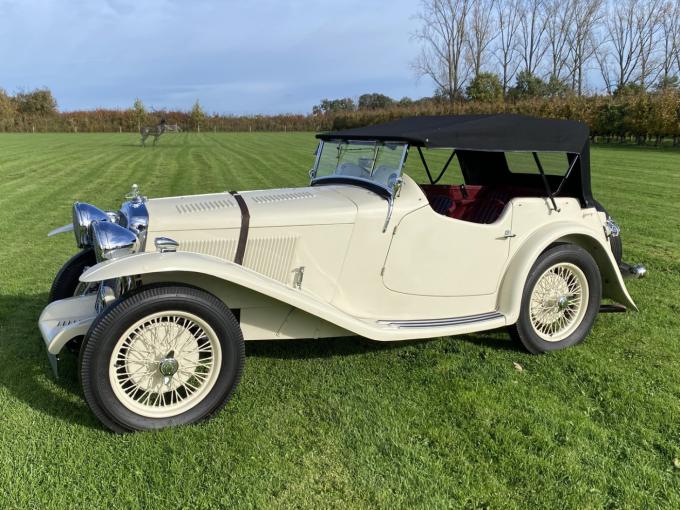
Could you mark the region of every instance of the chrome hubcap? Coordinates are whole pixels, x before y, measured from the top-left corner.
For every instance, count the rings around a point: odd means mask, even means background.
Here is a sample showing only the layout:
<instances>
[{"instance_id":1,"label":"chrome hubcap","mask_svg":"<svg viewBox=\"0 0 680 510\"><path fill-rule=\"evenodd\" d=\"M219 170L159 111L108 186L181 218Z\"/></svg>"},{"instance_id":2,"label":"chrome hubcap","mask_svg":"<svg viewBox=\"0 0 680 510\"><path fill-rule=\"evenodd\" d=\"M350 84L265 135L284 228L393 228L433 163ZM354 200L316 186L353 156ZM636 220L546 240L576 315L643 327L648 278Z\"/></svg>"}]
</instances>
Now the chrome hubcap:
<instances>
[{"instance_id":1,"label":"chrome hubcap","mask_svg":"<svg viewBox=\"0 0 680 510\"><path fill-rule=\"evenodd\" d=\"M160 360L158 369L160 373L164 376L163 381L164 385L169 385L171 381L172 376L176 374L179 368L179 363L176 358L172 357L175 351L171 351L168 355Z\"/></svg>"},{"instance_id":2,"label":"chrome hubcap","mask_svg":"<svg viewBox=\"0 0 680 510\"><path fill-rule=\"evenodd\" d=\"M564 295L558 298L557 302L557 306L559 310L564 310L568 308L569 304L569 297Z\"/></svg>"}]
</instances>

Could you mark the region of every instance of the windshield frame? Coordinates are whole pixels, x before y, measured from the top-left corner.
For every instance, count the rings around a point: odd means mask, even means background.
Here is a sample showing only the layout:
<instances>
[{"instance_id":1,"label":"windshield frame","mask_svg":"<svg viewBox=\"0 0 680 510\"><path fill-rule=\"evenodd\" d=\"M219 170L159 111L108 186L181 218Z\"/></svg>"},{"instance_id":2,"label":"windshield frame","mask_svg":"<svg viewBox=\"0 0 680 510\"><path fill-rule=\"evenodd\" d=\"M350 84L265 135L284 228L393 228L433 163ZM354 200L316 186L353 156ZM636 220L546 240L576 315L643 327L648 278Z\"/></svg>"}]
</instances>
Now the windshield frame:
<instances>
[{"instance_id":1,"label":"windshield frame","mask_svg":"<svg viewBox=\"0 0 680 510\"><path fill-rule=\"evenodd\" d=\"M409 150L409 143L402 140L398 141L366 140L338 139L332 139L328 140L321 140L317 148L314 163L309 173L311 186L322 184L350 184L360 186L371 190L387 198L392 199L402 181L403 169ZM374 146L377 152L378 147L391 144L402 146L402 153L399 160L398 168L396 168L397 177L391 186L380 183L371 179L356 176L336 174L334 173L326 176L316 177L323 150L326 143L330 145L347 144L351 144L369 146ZM375 156L371 165L375 166L376 161Z\"/></svg>"}]
</instances>

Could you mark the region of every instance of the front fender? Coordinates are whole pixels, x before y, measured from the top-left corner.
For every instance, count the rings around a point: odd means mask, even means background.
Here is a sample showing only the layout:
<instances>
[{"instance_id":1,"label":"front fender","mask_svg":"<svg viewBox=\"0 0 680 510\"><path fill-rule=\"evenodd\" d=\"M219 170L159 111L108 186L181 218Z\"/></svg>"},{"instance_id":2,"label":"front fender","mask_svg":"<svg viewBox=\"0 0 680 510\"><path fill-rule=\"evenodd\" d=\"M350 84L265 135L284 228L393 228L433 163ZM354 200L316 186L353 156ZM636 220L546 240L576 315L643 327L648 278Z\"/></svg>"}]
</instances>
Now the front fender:
<instances>
[{"instance_id":1,"label":"front fender","mask_svg":"<svg viewBox=\"0 0 680 510\"><path fill-rule=\"evenodd\" d=\"M506 268L499 292L497 310L505 316L509 325L515 323L519 317L521 301L525 283L531 268L541 253L553 244L562 242L576 244L587 250L594 258L598 265L602 276L603 290L603 296L623 305L627 308L637 311L637 307L629 294L608 243L599 238L599 233L574 222L561 222L544 226L525 239L519 249L515 251Z\"/></svg>"},{"instance_id":2,"label":"front fender","mask_svg":"<svg viewBox=\"0 0 680 510\"><path fill-rule=\"evenodd\" d=\"M292 288L244 267L217 257L188 252L172 252L170 253L144 253L127 256L98 264L87 271L79 278L84 282L95 282L115 278L154 273L187 273L202 274L234 284L287 304L322 319L347 331L373 340L390 341L435 337L466 333L499 327L506 325L505 319L498 314L493 313L482 322L475 316L466 321L453 321L445 324L431 323L419 324L415 327L403 327L390 321L382 321L360 318L348 314L302 289Z\"/></svg>"},{"instance_id":3,"label":"front fender","mask_svg":"<svg viewBox=\"0 0 680 510\"><path fill-rule=\"evenodd\" d=\"M154 273L186 272L208 275L241 286L309 313L356 334L377 340L393 340L394 336L367 322L347 314L302 289L291 288L280 282L273 280L245 267L217 257L189 252L174 252L164 253L151 252L131 255L104 262L93 266L81 275L80 280L84 282L94 282L121 277Z\"/></svg>"},{"instance_id":4,"label":"front fender","mask_svg":"<svg viewBox=\"0 0 680 510\"><path fill-rule=\"evenodd\" d=\"M290 287L243 266L227 260L213 256L190 252L168 252L164 253L151 252L131 255L100 263L90 268L81 275L80 280L84 282L97 282L120 277L159 273L187 272L208 275L252 290L303 309L307 306L324 306L315 296L302 290Z\"/></svg>"}]
</instances>

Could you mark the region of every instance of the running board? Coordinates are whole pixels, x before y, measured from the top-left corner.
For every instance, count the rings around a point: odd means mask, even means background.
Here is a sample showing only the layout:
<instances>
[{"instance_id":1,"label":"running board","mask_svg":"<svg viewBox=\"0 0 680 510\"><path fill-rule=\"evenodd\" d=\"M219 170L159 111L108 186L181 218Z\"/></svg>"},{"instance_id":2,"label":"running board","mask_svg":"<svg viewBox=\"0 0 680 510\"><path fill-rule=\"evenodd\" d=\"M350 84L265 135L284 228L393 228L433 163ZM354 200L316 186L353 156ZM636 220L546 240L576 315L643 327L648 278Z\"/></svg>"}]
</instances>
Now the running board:
<instances>
[{"instance_id":1,"label":"running board","mask_svg":"<svg viewBox=\"0 0 680 510\"><path fill-rule=\"evenodd\" d=\"M380 325L401 328L429 328L446 327L471 324L503 318L503 315L495 311L481 314L471 315L467 316L436 319L408 320L382 320L376 322Z\"/></svg>"}]
</instances>

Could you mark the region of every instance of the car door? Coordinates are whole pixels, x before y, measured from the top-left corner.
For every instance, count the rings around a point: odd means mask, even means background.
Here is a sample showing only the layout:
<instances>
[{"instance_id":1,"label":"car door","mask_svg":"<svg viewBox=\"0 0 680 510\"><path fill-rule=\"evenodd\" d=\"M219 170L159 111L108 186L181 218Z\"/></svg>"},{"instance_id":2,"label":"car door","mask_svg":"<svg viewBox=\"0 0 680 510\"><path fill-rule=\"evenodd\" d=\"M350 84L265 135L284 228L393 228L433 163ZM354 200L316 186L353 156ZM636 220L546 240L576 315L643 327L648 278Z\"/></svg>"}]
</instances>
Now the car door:
<instances>
[{"instance_id":1,"label":"car door","mask_svg":"<svg viewBox=\"0 0 680 510\"><path fill-rule=\"evenodd\" d=\"M383 270L383 283L390 290L402 293L426 296L474 296L496 293L503 267L508 257L512 223L512 207L506 207L499 218L493 224L482 224L450 218L437 213L429 207L424 207L405 215L395 229Z\"/></svg>"}]
</instances>

